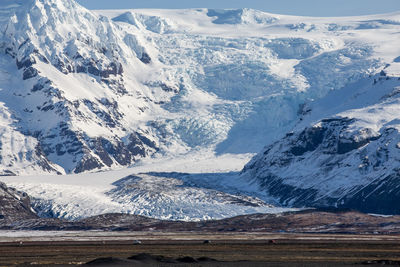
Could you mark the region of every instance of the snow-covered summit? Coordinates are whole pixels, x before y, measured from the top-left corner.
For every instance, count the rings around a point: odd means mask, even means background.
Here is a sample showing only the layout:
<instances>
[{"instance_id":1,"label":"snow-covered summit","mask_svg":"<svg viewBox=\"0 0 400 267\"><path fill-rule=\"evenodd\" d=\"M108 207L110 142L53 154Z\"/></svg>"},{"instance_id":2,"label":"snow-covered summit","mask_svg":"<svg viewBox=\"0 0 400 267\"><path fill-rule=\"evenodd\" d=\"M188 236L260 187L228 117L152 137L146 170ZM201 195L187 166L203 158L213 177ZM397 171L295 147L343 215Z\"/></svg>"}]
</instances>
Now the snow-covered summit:
<instances>
[{"instance_id":1,"label":"snow-covered summit","mask_svg":"<svg viewBox=\"0 0 400 267\"><path fill-rule=\"evenodd\" d=\"M279 16L276 16L263 12L252 9L244 8L242 9L224 9L220 10L216 9L209 9L207 12L207 16L213 18L213 23L218 24L260 24L267 25L277 21L279 18Z\"/></svg>"}]
</instances>

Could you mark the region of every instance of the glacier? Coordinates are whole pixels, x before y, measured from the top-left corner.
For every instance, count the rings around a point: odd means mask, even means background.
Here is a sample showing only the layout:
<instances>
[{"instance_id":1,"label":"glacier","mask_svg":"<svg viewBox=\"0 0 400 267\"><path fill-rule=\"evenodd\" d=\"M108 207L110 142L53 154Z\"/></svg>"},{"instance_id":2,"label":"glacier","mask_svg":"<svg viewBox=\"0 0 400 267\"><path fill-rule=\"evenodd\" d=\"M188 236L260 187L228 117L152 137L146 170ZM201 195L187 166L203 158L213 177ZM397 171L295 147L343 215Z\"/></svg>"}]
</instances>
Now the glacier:
<instances>
[{"instance_id":1,"label":"glacier","mask_svg":"<svg viewBox=\"0 0 400 267\"><path fill-rule=\"evenodd\" d=\"M255 162L268 165L258 154L240 174L243 166L257 153L282 142L291 131L299 132L325 118L350 109L361 108L371 104L366 100L344 106L337 105L344 99L357 96L355 92L366 84L375 84L369 92L385 86L378 73L383 71L394 80L400 73L399 23L400 13L338 18L299 17L273 14L250 9L219 10L203 9L161 10L148 9L134 10L87 10L72 0L5 0L0 3L0 124L0 172L2 181L30 194L38 213L74 219L106 212L128 212L161 218L184 219L220 218L245 213L278 209L272 205L291 205L296 201L282 200L258 183L266 177L248 167ZM149 193L160 184L174 184L171 189L178 196L174 197L165 190L162 200ZM128 180L134 190L130 191L115 182L132 176L140 178ZM361 133L374 136L381 130L376 128ZM357 128L358 120L349 122L348 128ZM197 202L204 194L211 198ZM183 199L190 192L194 198ZM179 173L171 178L170 171ZM136 201L147 204L135 206ZM309 205L298 202L298 207ZM332 97L337 92L342 95Z\"/></svg>"}]
</instances>

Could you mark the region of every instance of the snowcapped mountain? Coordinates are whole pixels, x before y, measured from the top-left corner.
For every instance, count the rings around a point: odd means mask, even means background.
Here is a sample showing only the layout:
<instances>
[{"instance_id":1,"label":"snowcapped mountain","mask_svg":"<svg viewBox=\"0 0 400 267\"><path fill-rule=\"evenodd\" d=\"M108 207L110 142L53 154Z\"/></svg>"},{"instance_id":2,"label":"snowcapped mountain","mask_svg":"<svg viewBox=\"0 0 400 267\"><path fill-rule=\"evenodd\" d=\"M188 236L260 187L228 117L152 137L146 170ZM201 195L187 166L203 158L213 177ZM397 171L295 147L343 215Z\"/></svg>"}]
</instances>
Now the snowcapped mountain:
<instances>
[{"instance_id":1,"label":"snowcapped mountain","mask_svg":"<svg viewBox=\"0 0 400 267\"><path fill-rule=\"evenodd\" d=\"M142 158L154 155L168 156L206 149L212 154L258 152L265 144L276 140L293 127L298 117L299 104L322 97L331 90L336 90L380 70L400 54L396 45L400 16L395 14L350 18L309 18L275 15L249 9L231 10L143 10L89 11L70 0L7 0L0 3L0 97L2 118L0 141L2 145L0 165L3 174L66 173L112 169L131 165Z\"/></svg>"},{"instance_id":2,"label":"snowcapped mountain","mask_svg":"<svg viewBox=\"0 0 400 267\"><path fill-rule=\"evenodd\" d=\"M141 109L146 109L145 104L131 83L129 93L125 87L124 72L136 72L144 63L137 58L133 50L119 44L124 43L116 30L117 26L104 17L100 17L91 13L72 1L26 1L10 5L6 2L2 9L9 10L9 18L3 20L1 42L1 99L4 104L1 111L9 119L3 123L12 128L2 135L2 143L16 142L18 138L26 144L24 153L35 154L36 157L15 157L21 148L18 143L15 151L1 150L9 154L13 152L12 159L2 162L5 169L10 173L30 173L30 169L23 166L27 160L39 172L49 171L61 173L80 172L99 168L131 164L136 159L152 153L157 150L156 143L147 137L137 124L141 117ZM40 161L42 154L49 163L45 165ZM12 136L16 131L26 138ZM123 68L129 63L130 67Z\"/></svg>"},{"instance_id":3,"label":"snowcapped mountain","mask_svg":"<svg viewBox=\"0 0 400 267\"><path fill-rule=\"evenodd\" d=\"M399 133L400 125L399 117L400 107L400 75L392 76L384 71L380 74L349 85L340 90L331 92L324 98L303 107L303 119L293 130L280 140L268 146L245 166L242 172L242 178L256 184L270 195L276 197L281 204L292 206L306 206L350 208L372 213L385 214L399 214L400 210L397 204L400 199L400 137Z\"/></svg>"},{"instance_id":4,"label":"snowcapped mountain","mask_svg":"<svg viewBox=\"0 0 400 267\"><path fill-rule=\"evenodd\" d=\"M89 11L71 0L1 0L0 9L0 175L17 175L21 177L2 177L3 181L30 194L36 211L41 215L75 219L107 212L122 212L169 219L190 220L227 217L246 213L276 211L270 204L281 204L299 206L334 206L363 208L368 203L368 211L398 213L392 201L397 200L398 172L397 95L400 72L400 13L368 16L335 18L318 18L277 15L249 9L227 10L194 9L188 10L111 10ZM246 165L241 174L237 172L249 158L266 145L265 149ZM41 176L45 174L67 174L93 172L89 175ZM93 173L100 170L113 170L133 166L120 172Z\"/></svg>"}]
</instances>

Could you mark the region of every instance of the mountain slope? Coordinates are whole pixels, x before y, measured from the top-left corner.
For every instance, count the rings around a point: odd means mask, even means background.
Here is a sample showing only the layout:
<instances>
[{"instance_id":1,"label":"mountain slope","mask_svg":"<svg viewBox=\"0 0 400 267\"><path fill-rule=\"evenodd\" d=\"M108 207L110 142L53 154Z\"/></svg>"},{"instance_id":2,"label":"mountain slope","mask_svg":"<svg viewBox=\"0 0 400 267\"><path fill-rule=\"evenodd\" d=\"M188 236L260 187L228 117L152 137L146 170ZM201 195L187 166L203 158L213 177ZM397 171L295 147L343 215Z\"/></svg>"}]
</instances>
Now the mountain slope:
<instances>
[{"instance_id":1,"label":"mountain slope","mask_svg":"<svg viewBox=\"0 0 400 267\"><path fill-rule=\"evenodd\" d=\"M1 169L10 174L67 173L113 169L132 165L143 157L158 156L171 156L204 150L209 154L240 153L256 153L264 145L282 136L295 125L299 106L380 70L400 54L397 48L399 15L394 14L349 18L325 19L275 15L249 9L231 10L151 10L89 11L70 0L8 0L0 2L0 91L1 113L10 118L4 121L0 138L3 145L13 139L17 146L2 149L4 159L0 161Z\"/></svg>"},{"instance_id":2,"label":"mountain slope","mask_svg":"<svg viewBox=\"0 0 400 267\"><path fill-rule=\"evenodd\" d=\"M259 185L260 189L275 197L281 204L298 207L302 206L350 208L372 213L387 214L399 214L400 210L397 204L400 199L400 178L399 173L400 153L399 114L400 104L399 100L400 80L399 76L390 76L383 72L379 75L353 84L339 91L333 92L322 99L304 107L303 121L298 124L293 132L288 133L284 138L267 147L242 169L242 178Z\"/></svg>"},{"instance_id":3,"label":"mountain slope","mask_svg":"<svg viewBox=\"0 0 400 267\"><path fill-rule=\"evenodd\" d=\"M0 224L3 225L13 223L20 220L34 219L38 218L38 217L30 206L30 201L29 196L25 193L20 192L14 189L8 188L4 183L0 183Z\"/></svg>"},{"instance_id":4,"label":"mountain slope","mask_svg":"<svg viewBox=\"0 0 400 267\"><path fill-rule=\"evenodd\" d=\"M138 127L132 127L123 119L126 111L140 113L133 100L130 105L117 105L125 102L128 94L122 75L124 71L122 66L123 58L135 57L132 61L137 64L144 64L131 53L125 54L123 48L117 44L123 42L115 31L116 26L105 18L93 14L72 1L28 1L22 1L16 13L10 12L10 20L2 25L1 47L3 52L1 56L2 84L1 97L17 122L9 124L23 135L36 139L49 161L59 166L42 170L43 171L80 172L99 168L130 164L137 158L153 153L157 148L154 142L140 133ZM26 171L25 168L17 170L17 174ZM17 166L11 165L12 171Z\"/></svg>"}]
</instances>

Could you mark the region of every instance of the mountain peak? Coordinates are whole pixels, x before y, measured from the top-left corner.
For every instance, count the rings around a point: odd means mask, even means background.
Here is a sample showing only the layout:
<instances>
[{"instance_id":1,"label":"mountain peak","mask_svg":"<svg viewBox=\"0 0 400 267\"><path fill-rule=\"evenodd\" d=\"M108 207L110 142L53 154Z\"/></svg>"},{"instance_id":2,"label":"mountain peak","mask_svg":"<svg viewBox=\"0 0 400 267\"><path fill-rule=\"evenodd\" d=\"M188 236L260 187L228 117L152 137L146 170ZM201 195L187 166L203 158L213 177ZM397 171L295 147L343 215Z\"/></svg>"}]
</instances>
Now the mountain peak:
<instances>
[{"instance_id":1,"label":"mountain peak","mask_svg":"<svg viewBox=\"0 0 400 267\"><path fill-rule=\"evenodd\" d=\"M11 10L16 11L18 8L18 11L26 11L33 6L38 6L67 7L71 7L76 8L74 7L80 6L73 0L21 0L2 0L0 4L0 10L1 8L4 14L4 11Z\"/></svg>"},{"instance_id":2,"label":"mountain peak","mask_svg":"<svg viewBox=\"0 0 400 267\"><path fill-rule=\"evenodd\" d=\"M0 4L0 8L2 11L0 17L0 21L6 22L10 21L4 25L8 31L15 28L24 31L34 30L36 34L40 34L43 26L55 28L57 24L60 25L75 25L81 20L91 18L90 22L94 21L96 16L89 11L79 5L73 0L20 0L14 1L6 0ZM15 14L15 19L11 19L9 18ZM15 24L14 27L9 24Z\"/></svg>"},{"instance_id":3,"label":"mountain peak","mask_svg":"<svg viewBox=\"0 0 400 267\"><path fill-rule=\"evenodd\" d=\"M209 9L206 16L214 17L213 23L218 24L269 24L274 22L278 20L278 16L273 16L267 13L261 11L245 8L240 9Z\"/></svg>"}]
</instances>

